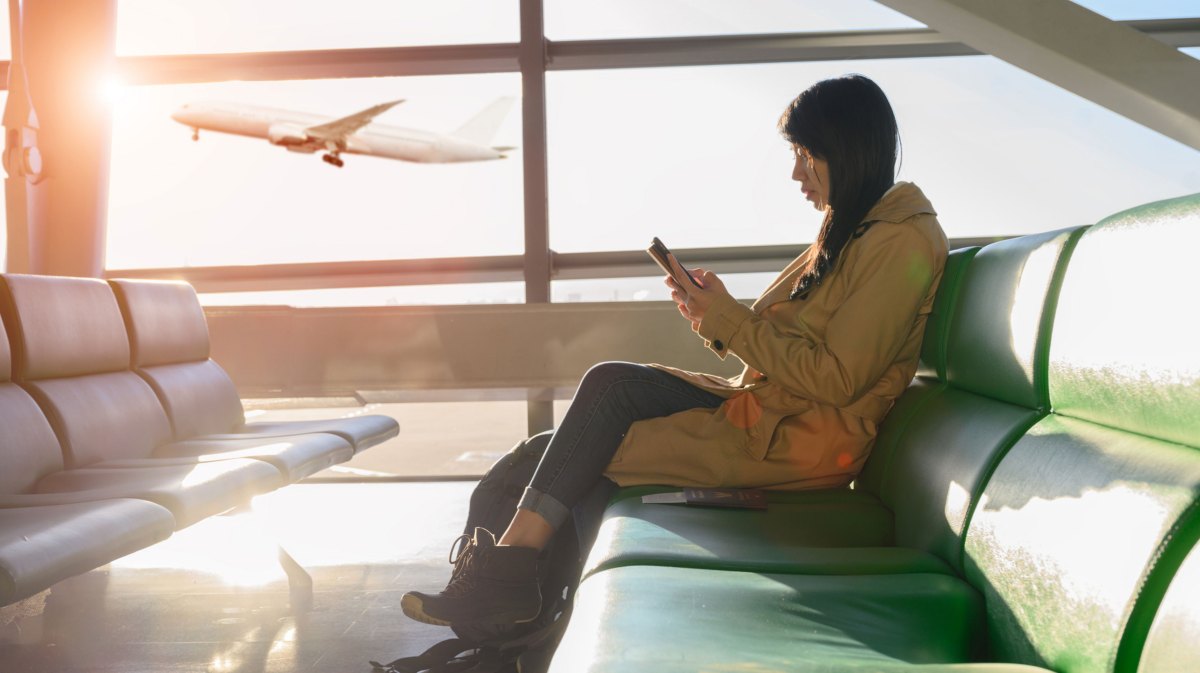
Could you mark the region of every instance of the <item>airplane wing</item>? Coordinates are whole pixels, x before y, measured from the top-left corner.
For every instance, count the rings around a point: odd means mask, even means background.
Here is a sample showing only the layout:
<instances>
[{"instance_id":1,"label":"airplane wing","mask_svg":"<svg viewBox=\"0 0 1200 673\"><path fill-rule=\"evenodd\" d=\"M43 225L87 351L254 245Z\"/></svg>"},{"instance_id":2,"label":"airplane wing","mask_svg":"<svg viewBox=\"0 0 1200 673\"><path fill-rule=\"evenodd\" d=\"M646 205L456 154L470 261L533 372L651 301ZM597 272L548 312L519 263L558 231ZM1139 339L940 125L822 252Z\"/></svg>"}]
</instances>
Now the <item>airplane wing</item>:
<instances>
[{"instance_id":1,"label":"airplane wing","mask_svg":"<svg viewBox=\"0 0 1200 673\"><path fill-rule=\"evenodd\" d=\"M347 137L369 123L378 115L405 101L401 99L380 104L354 114L329 122L309 127L304 130L311 137L340 143Z\"/></svg>"}]
</instances>

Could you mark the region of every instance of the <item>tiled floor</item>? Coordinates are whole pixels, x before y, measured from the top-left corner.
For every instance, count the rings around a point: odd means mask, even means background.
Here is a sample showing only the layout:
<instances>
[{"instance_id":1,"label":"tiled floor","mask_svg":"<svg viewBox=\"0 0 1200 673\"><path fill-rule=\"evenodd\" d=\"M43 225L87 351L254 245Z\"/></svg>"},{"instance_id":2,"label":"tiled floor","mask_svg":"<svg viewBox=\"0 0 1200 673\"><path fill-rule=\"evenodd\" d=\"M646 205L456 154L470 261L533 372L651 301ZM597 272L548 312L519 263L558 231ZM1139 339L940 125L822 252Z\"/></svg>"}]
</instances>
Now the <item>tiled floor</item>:
<instances>
[{"instance_id":1,"label":"tiled floor","mask_svg":"<svg viewBox=\"0 0 1200 673\"><path fill-rule=\"evenodd\" d=\"M252 512L213 518L178 533L163 543L52 587L48 592L0 611L0 673L147 672L257 673L261 672L370 673L369 659L386 662L413 653L452 635L448 629L411 622L399 610L400 595L410 588L440 588L449 576L447 554L464 521L472 482L381 484L297 484L257 499ZM278 541L314 576L314 609L300 615L289 612L287 581L276 559Z\"/></svg>"}]
</instances>

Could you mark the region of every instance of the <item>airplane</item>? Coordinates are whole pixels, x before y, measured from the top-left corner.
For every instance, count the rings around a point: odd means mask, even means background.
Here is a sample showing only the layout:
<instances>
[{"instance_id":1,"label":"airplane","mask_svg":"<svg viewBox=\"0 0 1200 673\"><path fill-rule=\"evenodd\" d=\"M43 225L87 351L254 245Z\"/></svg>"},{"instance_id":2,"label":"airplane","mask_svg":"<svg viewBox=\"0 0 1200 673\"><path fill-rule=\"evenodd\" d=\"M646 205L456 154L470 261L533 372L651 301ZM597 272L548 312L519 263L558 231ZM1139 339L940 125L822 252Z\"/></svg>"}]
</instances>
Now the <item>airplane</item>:
<instances>
[{"instance_id":1,"label":"airplane","mask_svg":"<svg viewBox=\"0 0 1200 673\"><path fill-rule=\"evenodd\" d=\"M265 139L292 152L311 153L324 150L323 161L340 169L344 164L341 154L369 155L420 163L447 163L503 159L514 147L490 146L490 141L512 105L513 97L497 99L451 134L441 134L372 123L375 117L401 103L403 99L379 104L346 117L336 118L300 112L228 102L198 102L185 104L171 115L172 119L193 129L192 140L198 140L200 129Z\"/></svg>"}]
</instances>

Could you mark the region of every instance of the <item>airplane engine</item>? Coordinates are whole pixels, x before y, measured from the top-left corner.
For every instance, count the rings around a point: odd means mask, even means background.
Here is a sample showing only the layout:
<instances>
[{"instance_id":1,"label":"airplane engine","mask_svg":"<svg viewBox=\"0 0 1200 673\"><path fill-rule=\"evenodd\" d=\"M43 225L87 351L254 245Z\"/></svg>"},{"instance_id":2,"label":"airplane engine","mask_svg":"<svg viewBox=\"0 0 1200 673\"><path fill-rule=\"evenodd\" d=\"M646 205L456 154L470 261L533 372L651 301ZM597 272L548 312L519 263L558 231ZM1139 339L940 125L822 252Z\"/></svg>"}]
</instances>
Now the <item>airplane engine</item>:
<instances>
[{"instance_id":1,"label":"airplane engine","mask_svg":"<svg viewBox=\"0 0 1200 673\"><path fill-rule=\"evenodd\" d=\"M300 126L291 124L282 123L280 124L274 124L269 127L267 135L269 142L276 145L288 146L301 145L309 141L309 137L304 128Z\"/></svg>"}]
</instances>

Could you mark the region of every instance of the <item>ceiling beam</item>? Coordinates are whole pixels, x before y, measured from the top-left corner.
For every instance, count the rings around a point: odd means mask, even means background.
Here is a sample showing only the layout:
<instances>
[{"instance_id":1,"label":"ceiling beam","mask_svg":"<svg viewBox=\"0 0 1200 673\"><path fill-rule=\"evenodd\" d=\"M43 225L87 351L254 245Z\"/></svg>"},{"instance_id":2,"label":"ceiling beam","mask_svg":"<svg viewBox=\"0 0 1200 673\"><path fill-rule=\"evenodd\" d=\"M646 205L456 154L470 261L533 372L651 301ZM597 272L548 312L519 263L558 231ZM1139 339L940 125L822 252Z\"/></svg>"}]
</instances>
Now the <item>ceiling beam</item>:
<instances>
[{"instance_id":1,"label":"ceiling beam","mask_svg":"<svg viewBox=\"0 0 1200 673\"><path fill-rule=\"evenodd\" d=\"M1004 2L989 0L879 0L884 4L920 21L946 36L1000 59L1189 146L1200 149L1200 61L1121 22L1112 21L1068 0L1027 0Z\"/></svg>"},{"instance_id":2,"label":"ceiling beam","mask_svg":"<svg viewBox=\"0 0 1200 673\"><path fill-rule=\"evenodd\" d=\"M567 70L702 65L978 55L981 51L927 28L871 31L590 40L547 43L547 70ZM174 84L229 81L290 80L511 72L520 72L518 43L419 47L397 47L217 54L201 54L118 57L119 80L128 85ZM1118 22L1174 48L1200 46L1200 18ZM8 62L0 60L0 91L6 87Z\"/></svg>"}]
</instances>

